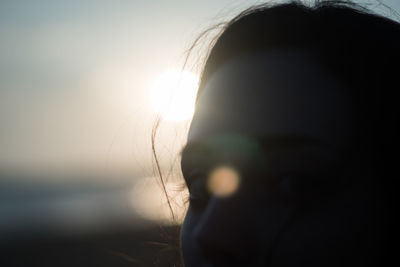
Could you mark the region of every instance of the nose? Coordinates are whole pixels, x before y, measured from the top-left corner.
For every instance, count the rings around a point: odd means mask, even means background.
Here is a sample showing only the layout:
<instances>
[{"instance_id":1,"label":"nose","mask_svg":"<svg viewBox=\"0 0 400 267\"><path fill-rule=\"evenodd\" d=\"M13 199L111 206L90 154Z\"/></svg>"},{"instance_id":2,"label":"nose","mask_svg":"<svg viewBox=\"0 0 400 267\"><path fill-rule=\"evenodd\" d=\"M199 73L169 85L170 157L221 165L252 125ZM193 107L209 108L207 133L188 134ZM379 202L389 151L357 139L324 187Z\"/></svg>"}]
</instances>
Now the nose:
<instances>
[{"instance_id":1,"label":"nose","mask_svg":"<svg viewBox=\"0 0 400 267\"><path fill-rule=\"evenodd\" d=\"M236 195L224 198L222 197L213 197L210 202L194 232L194 236L203 257L209 262L223 266L249 266L250 261L254 265L267 262L267 258L279 235L280 231L284 228L285 224L295 211L291 208L287 207L276 201L264 199L263 200L253 195L252 197Z\"/></svg>"},{"instance_id":2,"label":"nose","mask_svg":"<svg viewBox=\"0 0 400 267\"><path fill-rule=\"evenodd\" d=\"M232 197L213 197L210 202L197 227L194 234L203 257L213 263L220 263L229 264L226 262L231 262L231 266L237 265L241 261L248 260L252 255L257 253L254 249L259 241L257 233L259 227L254 215L258 212L251 206L249 201L244 201L240 198L231 196Z\"/></svg>"}]
</instances>

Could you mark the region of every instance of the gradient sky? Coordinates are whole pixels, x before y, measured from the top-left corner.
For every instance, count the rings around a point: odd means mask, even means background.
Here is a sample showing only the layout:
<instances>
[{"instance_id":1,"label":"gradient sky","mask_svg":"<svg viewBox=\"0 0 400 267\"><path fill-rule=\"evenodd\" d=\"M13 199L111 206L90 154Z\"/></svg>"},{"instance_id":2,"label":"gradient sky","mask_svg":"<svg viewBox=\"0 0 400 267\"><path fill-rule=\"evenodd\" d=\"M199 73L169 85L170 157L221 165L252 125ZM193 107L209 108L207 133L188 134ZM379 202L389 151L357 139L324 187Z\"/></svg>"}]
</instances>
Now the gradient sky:
<instances>
[{"instance_id":1,"label":"gradient sky","mask_svg":"<svg viewBox=\"0 0 400 267\"><path fill-rule=\"evenodd\" d=\"M243 8L263 1L204 0L134 1L122 0L106 1L0 0L0 171L4 169L38 169L42 170L57 169L102 168L106 165L116 170L146 167L150 161L150 132L154 117L149 108L148 92L155 78L169 68L181 66L185 50L201 30L235 14ZM181 131L183 124L172 124L164 128L165 132L174 133ZM400 11L400 0L383 1L395 10ZM389 13L384 8L380 12ZM372 3L377 1L362 1Z\"/></svg>"}]
</instances>

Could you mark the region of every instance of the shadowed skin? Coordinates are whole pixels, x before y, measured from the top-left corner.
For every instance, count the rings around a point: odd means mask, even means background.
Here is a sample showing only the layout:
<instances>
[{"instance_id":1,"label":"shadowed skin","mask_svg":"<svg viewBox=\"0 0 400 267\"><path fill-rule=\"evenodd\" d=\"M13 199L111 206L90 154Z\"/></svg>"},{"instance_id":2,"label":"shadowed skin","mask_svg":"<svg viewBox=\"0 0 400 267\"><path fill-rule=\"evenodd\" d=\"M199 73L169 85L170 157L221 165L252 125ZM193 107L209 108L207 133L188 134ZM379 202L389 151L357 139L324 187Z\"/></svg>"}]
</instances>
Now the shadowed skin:
<instances>
[{"instance_id":1,"label":"shadowed skin","mask_svg":"<svg viewBox=\"0 0 400 267\"><path fill-rule=\"evenodd\" d=\"M308 50L278 49L273 51L242 55L225 63L211 76L199 97L194 117L190 129L187 145L182 154L182 170L191 195L191 203L182 228L182 249L185 267L228 266L336 266L373 263L379 253L375 249L377 238L376 224L379 220L379 194L374 192L367 166L356 164L357 149L353 144L359 133L355 125L356 118L348 89L315 60ZM226 197L213 196L206 190L207 176L214 168L227 163L240 172L240 185L237 191ZM246 141L253 148L245 153Z\"/></svg>"}]
</instances>

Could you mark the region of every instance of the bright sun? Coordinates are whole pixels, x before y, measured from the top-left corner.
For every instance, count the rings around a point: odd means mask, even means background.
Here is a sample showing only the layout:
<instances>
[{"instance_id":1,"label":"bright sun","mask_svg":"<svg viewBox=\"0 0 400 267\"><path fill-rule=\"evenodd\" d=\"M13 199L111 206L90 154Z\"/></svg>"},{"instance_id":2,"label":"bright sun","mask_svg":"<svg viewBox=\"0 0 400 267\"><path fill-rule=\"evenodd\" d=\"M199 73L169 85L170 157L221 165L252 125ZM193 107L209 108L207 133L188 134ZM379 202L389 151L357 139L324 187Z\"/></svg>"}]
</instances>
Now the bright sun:
<instances>
[{"instance_id":1,"label":"bright sun","mask_svg":"<svg viewBox=\"0 0 400 267\"><path fill-rule=\"evenodd\" d=\"M198 88L198 77L193 73L188 71L173 69L165 72L158 76L153 85L150 98L152 108L154 112L160 115L165 119L171 121L181 121L189 119L193 116L196 95Z\"/></svg>"}]
</instances>

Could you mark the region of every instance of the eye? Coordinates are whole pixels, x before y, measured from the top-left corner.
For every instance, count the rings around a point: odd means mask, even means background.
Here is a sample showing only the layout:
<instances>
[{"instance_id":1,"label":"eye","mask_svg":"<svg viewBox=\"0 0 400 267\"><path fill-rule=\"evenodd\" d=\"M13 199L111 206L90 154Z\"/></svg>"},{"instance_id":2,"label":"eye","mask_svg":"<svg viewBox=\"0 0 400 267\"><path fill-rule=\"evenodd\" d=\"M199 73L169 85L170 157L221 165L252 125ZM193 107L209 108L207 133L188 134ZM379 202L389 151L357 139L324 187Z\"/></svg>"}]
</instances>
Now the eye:
<instances>
[{"instance_id":1,"label":"eye","mask_svg":"<svg viewBox=\"0 0 400 267\"><path fill-rule=\"evenodd\" d=\"M294 192L294 186L295 188L294 182L295 184L294 180L293 175L283 175L280 180L278 185L279 187L279 191L284 194L290 194Z\"/></svg>"},{"instance_id":2,"label":"eye","mask_svg":"<svg viewBox=\"0 0 400 267\"><path fill-rule=\"evenodd\" d=\"M280 176L279 181L277 184L278 190L283 196L292 197L308 198L309 197L319 195L325 193L327 190L328 181L324 175L304 172L295 172L293 173L288 173L284 175Z\"/></svg>"},{"instance_id":3,"label":"eye","mask_svg":"<svg viewBox=\"0 0 400 267\"><path fill-rule=\"evenodd\" d=\"M279 190L283 193L291 194L296 193L300 193L306 191L312 187L313 185L313 180L311 175L310 174L302 173L289 173L280 177L279 186Z\"/></svg>"}]
</instances>

